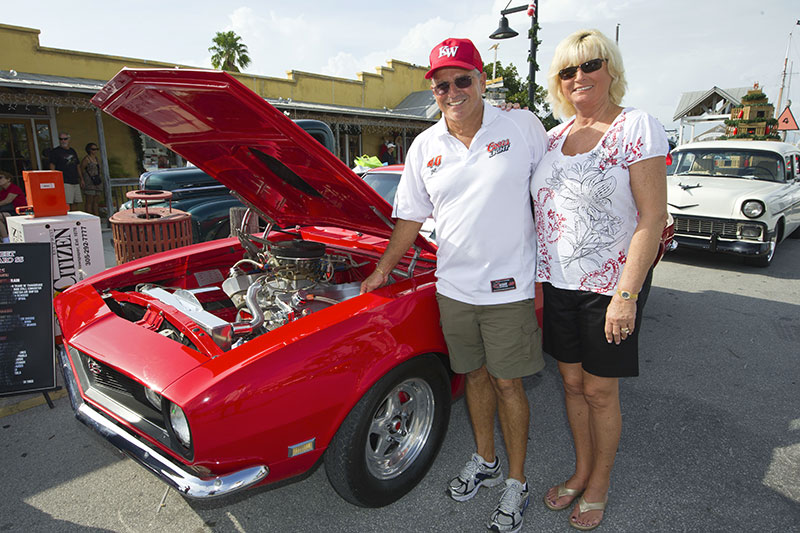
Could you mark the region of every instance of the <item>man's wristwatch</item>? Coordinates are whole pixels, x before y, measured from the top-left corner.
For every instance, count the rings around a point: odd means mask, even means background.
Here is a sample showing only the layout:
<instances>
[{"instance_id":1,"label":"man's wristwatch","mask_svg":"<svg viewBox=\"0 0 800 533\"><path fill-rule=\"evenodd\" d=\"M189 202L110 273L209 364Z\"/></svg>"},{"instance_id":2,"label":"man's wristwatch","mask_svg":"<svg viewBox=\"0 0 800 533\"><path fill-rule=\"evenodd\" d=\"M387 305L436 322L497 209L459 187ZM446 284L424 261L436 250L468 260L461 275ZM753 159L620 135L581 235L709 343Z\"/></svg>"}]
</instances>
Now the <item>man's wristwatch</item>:
<instances>
[{"instance_id":1,"label":"man's wristwatch","mask_svg":"<svg viewBox=\"0 0 800 533\"><path fill-rule=\"evenodd\" d=\"M638 297L638 293L633 293L629 291L620 289L617 289L616 293L624 300L629 301L636 301Z\"/></svg>"}]
</instances>

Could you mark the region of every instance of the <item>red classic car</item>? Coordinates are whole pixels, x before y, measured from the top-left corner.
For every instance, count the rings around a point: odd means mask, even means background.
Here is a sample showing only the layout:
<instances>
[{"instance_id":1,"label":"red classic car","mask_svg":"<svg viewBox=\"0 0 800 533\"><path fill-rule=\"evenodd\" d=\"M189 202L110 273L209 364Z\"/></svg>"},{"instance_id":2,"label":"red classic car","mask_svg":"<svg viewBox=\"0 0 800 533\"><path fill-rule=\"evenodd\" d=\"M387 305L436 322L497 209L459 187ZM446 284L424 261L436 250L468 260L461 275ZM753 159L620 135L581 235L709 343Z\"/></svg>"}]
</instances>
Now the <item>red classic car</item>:
<instances>
[{"instance_id":1,"label":"red classic car","mask_svg":"<svg viewBox=\"0 0 800 533\"><path fill-rule=\"evenodd\" d=\"M447 430L451 401L463 382L450 372L434 294L435 245L420 236L393 273L393 284L359 296L360 282L371 273L392 232L391 207L342 162L280 112L226 73L177 70L121 70L92 101L96 106L169 147L231 189L269 225L266 232L189 246L127 263L76 284L55 298L55 308L63 339L60 357L76 416L181 493L198 498L224 495L253 485L274 482L304 473L323 458L330 482L345 499L362 506L388 505L414 487L430 467Z\"/></svg>"},{"instance_id":2,"label":"red classic car","mask_svg":"<svg viewBox=\"0 0 800 533\"><path fill-rule=\"evenodd\" d=\"M360 282L371 273L392 232L391 206L350 169L294 123L232 77L219 71L167 70L121 70L92 101L96 106L169 147L235 192L268 226L258 235L238 231L238 237L202 243L127 263L75 284L54 300L63 341L58 354L76 417L182 494L196 498L223 496L244 488L298 476L323 460L330 483L344 499L361 506L383 506L400 498L422 479L437 454L447 430L452 399L462 391L463 378L450 372L435 299L435 245L420 236L392 274L392 284L359 296Z\"/></svg>"}]
</instances>

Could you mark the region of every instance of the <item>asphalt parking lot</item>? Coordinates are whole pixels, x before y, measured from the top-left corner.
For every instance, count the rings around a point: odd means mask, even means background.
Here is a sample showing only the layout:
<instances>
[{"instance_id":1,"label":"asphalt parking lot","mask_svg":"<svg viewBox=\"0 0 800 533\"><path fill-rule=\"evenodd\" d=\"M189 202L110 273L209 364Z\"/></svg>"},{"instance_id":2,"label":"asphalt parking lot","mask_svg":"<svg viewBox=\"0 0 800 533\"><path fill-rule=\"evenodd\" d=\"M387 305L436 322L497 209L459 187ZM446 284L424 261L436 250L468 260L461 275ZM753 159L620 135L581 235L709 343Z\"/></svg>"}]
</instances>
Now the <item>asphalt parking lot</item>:
<instances>
[{"instance_id":1,"label":"asphalt parking lot","mask_svg":"<svg viewBox=\"0 0 800 533\"><path fill-rule=\"evenodd\" d=\"M605 520L598 531L800 531L800 282L800 240L787 240L779 246L773 265L767 269L748 267L736 258L681 251L669 255L657 269L642 332L641 377L622 382L624 428ZM123 459L75 420L66 398L59 398L52 410L41 404L0 418L0 451L5 482L0 487L0 531L146 531L185 532L335 531L340 532L485 531L484 522L500 491L485 488L470 502L456 503L445 496L444 486L473 450L464 401L455 403L446 442L426 479L406 497L383 509L361 509L342 501L328 484L323 465L301 480L276 488L260 488L222 500L195 502L185 500L128 459ZM572 453L555 364L550 361L544 371L524 381L534 414L526 469L533 496L523 531L570 531L567 511L549 512L540 501L544 490L568 477Z\"/></svg>"}]
</instances>

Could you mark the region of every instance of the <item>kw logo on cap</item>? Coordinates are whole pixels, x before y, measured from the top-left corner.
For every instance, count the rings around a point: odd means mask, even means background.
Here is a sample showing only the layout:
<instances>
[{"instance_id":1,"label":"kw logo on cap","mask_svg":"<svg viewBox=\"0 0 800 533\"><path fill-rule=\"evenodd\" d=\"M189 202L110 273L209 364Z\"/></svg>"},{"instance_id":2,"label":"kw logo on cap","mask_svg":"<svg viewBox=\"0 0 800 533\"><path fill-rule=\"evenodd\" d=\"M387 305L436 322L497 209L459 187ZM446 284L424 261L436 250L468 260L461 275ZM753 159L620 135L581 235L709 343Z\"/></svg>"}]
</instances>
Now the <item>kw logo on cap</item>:
<instances>
[{"instance_id":1,"label":"kw logo on cap","mask_svg":"<svg viewBox=\"0 0 800 533\"><path fill-rule=\"evenodd\" d=\"M445 46L447 45L439 47L439 58L444 57L455 57L457 53L459 46Z\"/></svg>"}]
</instances>

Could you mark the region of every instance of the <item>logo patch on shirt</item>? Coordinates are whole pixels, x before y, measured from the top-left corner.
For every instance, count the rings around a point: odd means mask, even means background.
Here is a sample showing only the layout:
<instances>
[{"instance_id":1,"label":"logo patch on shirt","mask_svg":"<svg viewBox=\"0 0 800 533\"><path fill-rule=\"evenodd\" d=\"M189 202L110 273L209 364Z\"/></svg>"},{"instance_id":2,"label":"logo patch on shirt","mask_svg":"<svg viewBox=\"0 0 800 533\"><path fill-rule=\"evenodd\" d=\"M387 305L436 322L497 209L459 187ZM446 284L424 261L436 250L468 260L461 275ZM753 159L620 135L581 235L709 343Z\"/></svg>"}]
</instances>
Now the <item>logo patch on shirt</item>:
<instances>
[{"instance_id":1,"label":"logo patch on shirt","mask_svg":"<svg viewBox=\"0 0 800 533\"><path fill-rule=\"evenodd\" d=\"M429 160L427 164L427 168L432 169L429 171L433 174L441 168L442 159L442 155L438 155L433 158Z\"/></svg>"},{"instance_id":2,"label":"logo patch on shirt","mask_svg":"<svg viewBox=\"0 0 800 533\"><path fill-rule=\"evenodd\" d=\"M487 146L487 150L490 158L501 153L508 151L510 147L510 142L508 138L503 140L489 143Z\"/></svg>"},{"instance_id":3,"label":"logo patch on shirt","mask_svg":"<svg viewBox=\"0 0 800 533\"><path fill-rule=\"evenodd\" d=\"M516 284L514 278L504 278L506 279L492 280L491 283L491 288L492 292L500 292L512 290L516 290Z\"/></svg>"}]
</instances>

